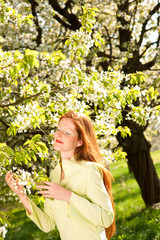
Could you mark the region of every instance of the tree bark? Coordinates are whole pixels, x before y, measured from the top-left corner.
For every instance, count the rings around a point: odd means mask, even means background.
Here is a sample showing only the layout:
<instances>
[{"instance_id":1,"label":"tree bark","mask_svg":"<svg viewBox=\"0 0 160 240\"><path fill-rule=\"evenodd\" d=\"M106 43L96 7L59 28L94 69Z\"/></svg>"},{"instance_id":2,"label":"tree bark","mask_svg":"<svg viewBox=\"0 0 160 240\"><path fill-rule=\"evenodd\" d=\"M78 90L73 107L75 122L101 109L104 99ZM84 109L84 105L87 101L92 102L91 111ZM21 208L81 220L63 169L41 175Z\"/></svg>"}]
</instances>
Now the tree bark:
<instances>
[{"instance_id":1,"label":"tree bark","mask_svg":"<svg viewBox=\"0 0 160 240\"><path fill-rule=\"evenodd\" d=\"M127 154L128 164L129 165L140 188L142 197L146 205L147 206L151 206L156 203L160 202L160 179L159 179L152 160L150 153L150 149L151 145L150 144L146 139L144 135L144 131L143 127L136 124L135 122L131 121L124 121L123 124L129 126L129 129L130 127L132 133L131 137L123 138L122 138L120 134L116 135L119 142L119 144Z\"/></svg>"},{"instance_id":2,"label":"tree bark","mask_svg":"<svg viewBox=\"0 0 160 240\"><path fill-rule=\"evenodd\" d=\"M123 119L122 126L127 126L130 128L132 135L124 139L118 133L117 138L119 144L127 154L128 162L128 167L132 171L139 186L141 191L142 197L146 205L152 206L155 202L156 203L160 201L160 181L157 174L150 154L150 150L151 146L149 142L145 139L144 132L146 127L139 125L132 121L126 120L126 115L124 110L123 113ZM145 35L147 31L147 25L153 15L157 12L160 7L160 3L158 3L150 10L145 20L142 24L142 30L140 34L140 39L135 48L132 52L133 54L132 58L128 58L128 60L124 66L122 67L122 71L126 74L130 73L134 73L138 71L144 71L149 69L154 66L157 56L156 54L151 60L145 63L142 63L141 60L145 51L150 48L150 44L146 45L143 53L141 53L140 48L144 39ZM119 41L120 45L119 48L122 52L126 50L126 46L130 46L131 38L130 26L130 22L125 20L125 14L129 14L129 6L130 2L126 0L118 3L117 18L117 22L119 22L121 27L119 29ZM154 43L158 48L159 44L159 37ZM135 104L137 106L140 104L136 101ZM125 30L123 27L125 24ZM121 84L125 84L125 82Z\"/></svg>"},{"instance_id":3,"label":"tree bark","mask_svg":"<svg viewBox=\"0 0 160 240\"><path fill-rule=\"evenodd\" d=\"M36 10L36 8L38 5L38 3L34 0L28 0L31 5L31 10L34 17L33 22L34 20L35 26L36 24L37 34L36 38L37 48L42 42L42 28L40 26Z\"/></svg>"},{"instance_id":4,"label":"tree bark","mask_svg":"<svg viewBox=\"0 0 160 240\"><path fill-rule=\"evenodd\" d=\"M61 8L61 7L58 1L56 0L48 0L49 3L55 11L57 11L64 19L62 19L56 14L55 13L53 17L66 28L70 29L74 31L75 31L81 27L81 24L77 16L75 15L77 14L69 13L68 9L71 9L71 5L72 1L67 1L64 8ZM69 22L68 23L63 20L65 19Z\"/></svg>"}]
</instances>

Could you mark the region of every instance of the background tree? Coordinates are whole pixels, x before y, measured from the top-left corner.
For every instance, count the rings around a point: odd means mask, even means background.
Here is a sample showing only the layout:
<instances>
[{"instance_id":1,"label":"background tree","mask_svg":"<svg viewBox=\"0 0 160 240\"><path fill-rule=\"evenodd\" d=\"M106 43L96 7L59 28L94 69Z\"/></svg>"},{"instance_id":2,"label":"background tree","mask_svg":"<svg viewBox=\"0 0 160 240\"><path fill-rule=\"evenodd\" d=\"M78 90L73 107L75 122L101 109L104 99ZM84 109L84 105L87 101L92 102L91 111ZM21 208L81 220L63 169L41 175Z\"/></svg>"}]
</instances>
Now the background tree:
<instances>
[{"instance_id":1,"label":"background tree","mask_svg":"<svg viewBox=\"0 0 160 240\"><path fill-rule=\"evenodd\" d=\"M159 200L159 180L154 169L149 153L150 147L145 138L143 133L149 123L150 116L158 112L159 106L158 100L159 96L158 87L159 82L154 78L150 77L149 79L156 89L150 88L145 81L144 74L140 73L128 75L119 72L123 69L127 73L135 73L124 69L128 62L136 63L135 55L139 54L139 62L138 66L147 65L146 61L153 61L147 56L148 50L156 65L158 60L155 46L151 55L152 47L159 44L159 36L155 22L158 18L159 4L155 2L149 3L150 10L158 6L155 11L151 11L147 15L148 8L143 9L143 1L122 2L106 1L105 5L100 1L76 1L76 5L74 1L24 1L20 3L16 1L1 1L1 23L0 36L1 45L0 58L1 65L0 72L1 76L0 110L1 115L0 119L1 143L7 143L0 146L0 163L8 169L15 165L32 168L36 166L38 171L53 158L51 140L51 132L55 127L59 114L71 109L84 112L94 118L98 136L101 137L100 144L105 150L116 134L120 144L128 154L128 159L137 180L140 186L145 203L151 205ZM157 34L153 44L148 44L146 40L138 46L134 47L138 37L136 30L139 29L139 22L144 30L143 39L149 31L155 31ZM123 26L118 9L123 10L128 23ZM125 155L118 149L114 154L114 158L121 158ZM142 177L142 164L149 161L151 168L146 165L146 171ZM151 172L150 186L143 183ZM122 33L126 25L128 34L124 41ZM46 146L50 149L50 155L44 163L42 162L48 152ZM112 153L106 151L107 159L113 159ZM140 12L144 14L143 22L137 21L141 17ZM150 16L149 20L143 26L146 16ZM94 9L94 12L90 7L98 6L100 10ZM36 134L42 134L43 142L40 142L40 135ZM135 145L140 136L139 145ZM129 19L131 20L129 29ZM135 147L130 150L130 146ZM141 68L136 70L145 70ZM131 137L129 127L132 133Z\"/></svg>"},{"instance_id":2,"label":"background tree","mask_svg":"<svg viewBox=\"0 0 160 240\"><path fill-rule=\"evenodd\" d=\"M86 66L94 66L97 68L101 68L105 71L107 71L109 66L121 70L125 73L135 73L138 71L145 71L149 70L154 71L159 71L159 69L154 70L153 68L159 61L159 43L160 39L159 28L159 13L160 5L159 1L131 1L127 0L113 1L106 1L102 3L101 1L82 1L78 2L70 1L54 1L50 0L49 3L55 11L54 17L61 25L66 30L76 30L80 28L81 24L79 17L79 13L83 5L91 6L93 7L98 6L100 11L97 17L97 24L94 30L100 32L105 40L105 43L99 51L95 45L91 48L86 60ZM126 108L123 112L123 119L120 125L124 126L128 126L131 131L132 135L124 139L118 133L117 137L119 144L127 153L128 163L133 172L138 183L141 189L143 199L147 205L151 205L154 203L159 201L160 191L160 182L156 173L150 154L151 145L144 136L144 132L149 124L149 118L146 124L142 126L126 118L129 110L130 110L127 105ZM152 80L148 85L144 86L148 88L151 83L159 92L159 76L157 80L152 75ZM144 102L144 106L149 109L153 106L159 105L159 97L147 104ZM122 89L129 83L124 79L121 85ZM94 57L96 52L100 60L97 64ZM135 107L140 105L139 100L134 102ZM135 82L136 84L140 84L139 82ZM32 1L29 2L33 5Z\"/></svg>"}]
</instances>

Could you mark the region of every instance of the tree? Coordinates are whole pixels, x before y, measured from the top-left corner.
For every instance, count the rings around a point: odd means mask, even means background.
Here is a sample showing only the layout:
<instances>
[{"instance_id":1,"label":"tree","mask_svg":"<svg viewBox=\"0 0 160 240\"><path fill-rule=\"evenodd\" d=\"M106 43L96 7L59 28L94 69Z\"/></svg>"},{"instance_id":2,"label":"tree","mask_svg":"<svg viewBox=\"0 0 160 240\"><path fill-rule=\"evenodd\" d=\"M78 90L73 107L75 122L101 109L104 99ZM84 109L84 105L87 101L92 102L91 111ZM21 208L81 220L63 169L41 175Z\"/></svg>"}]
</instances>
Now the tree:
<instances>
[{"instance_id":1,"label":"tree","mask_svg":"<svg viewBox=\"0 0 160 240\"><path fill-rule=\"evenodd\" d=\"M97 1L83 1L76 3L73 1L67 1L61 5L61 1L54 1L50 0L49 3L55 11L54 17L65 29L69 29L74 31L80 28L82 22L78 19L80 10L83 5L92 6L99 6L100 11L97 17L97 25L94 30L94 32L99 31L105 40L104 46L100 49L93 45L86 59L86 65L91 66L102 67L103 71L107 71L109 66L115 69L120 69L125 73L135 73L138 71L145 71L149 70L154 71L153 67L159 62L159 49L160 35L158 30L159 22L159 13L160 5L159 1L131 1L127 0L115 1L105 1L105 3ZM132 121L126 119L126 110L129 111L128 105L123 112L123 121L119 124L122 126L128 126L131 131L132 135L124 140L119 133L117 137L119 144L127 154L128 162L129 166L132 170L141 190L143 199L147 206L159 201L160 195L160 182L155 170L150 154L150 144L144 136L144 132L149 124L149 118L145 126L142 126ZM159 105L159 95L155 100L151 101L147 104L143 102L144 106L149 107ZM159 90L159 85L158 80L153 78L152 83ZM94 62L95 58L94 57L95 51L101 60L97 63ZM124 79L121 85L122 89L129 83ZM135 106L139 106L139 99L134 104ZM31 5L34 2L30 1Z\"/></svg>"},{"instance_id":2,"label":"tree","mask_svg":"<svg viewBox=\"0 0 160 240\"><path fill-rule=\"evenodd\" d=\"M30 169L36 166L36 171L42 170L44 165L47 167L52 159L56 157L52 149L52 130L54 130L58 116L68 110L72 109L84 112L94 118L95 122L95 128L99 137L101 147L105 150L115 135L120 136L126 139L131 139L130 130L124 124L124 114L126 123L132 123L141 129L146 129L143 126L147 125L151 113L158 113L159 109L159 105L153 106L159 95L158 91L151 88L146 87L145 77L143 73L125 74L117 69L123 66L123 61L119 62L114 66L114 60L117 58L118 44L112 53L110 44L110 52L113 56L108 60L108 53L105 53L108 38L102 38L103 33L103 29L98 27L101 33L97 31L98 24L102 24L101 13L95 8L76 6L70 1L59 5L57 1L42 1L24 1L20 4L16 1L1 2L1 27L0 32L1 38L0 63L0 86L1 90L0 95L0 129L1 133L0 140L0 166L3 174L2 166L9 169L15 165ZM119 148L113 153L106 151L107 158L108 160L125 158L125 155ZM104 71L102 67L106 60L110 62L111 68ZM114 22L109 19L106 19L108 26ZM125 57L120 58L125 61L127 52L122 51ZM116 6L114 2L110 4L112 8ZM117 44L115 34L112 34ZM110 31L114 33L113 27ZM46 160L48 152L50 153ZM147 107L152 104L151 108ZM67 19L67 23L63 20ZM95 3L92 1L91 5ZM71 29L71 31L65 29Z\"/></svg>"}]
</instances>

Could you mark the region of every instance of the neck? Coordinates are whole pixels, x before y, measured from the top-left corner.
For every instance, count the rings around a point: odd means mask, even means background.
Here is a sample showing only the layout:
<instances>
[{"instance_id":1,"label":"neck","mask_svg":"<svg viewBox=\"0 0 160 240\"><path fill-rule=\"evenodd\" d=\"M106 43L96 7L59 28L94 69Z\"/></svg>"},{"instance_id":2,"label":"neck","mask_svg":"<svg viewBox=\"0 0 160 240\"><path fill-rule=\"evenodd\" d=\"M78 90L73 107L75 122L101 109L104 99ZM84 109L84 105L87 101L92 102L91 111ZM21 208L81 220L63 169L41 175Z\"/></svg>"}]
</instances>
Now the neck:
<instances>
[{"instance_id":1,"label":"neck","mask_svg":"<svg viewBox=\"0 0 160 240\"><path fill-rule=\"evenodd\" d=\"M70 159L75 155L72 153L73 154L69 153L62 153L61 151L61 159L62 161L66 159Z\"/></svg>"}]
</instances>

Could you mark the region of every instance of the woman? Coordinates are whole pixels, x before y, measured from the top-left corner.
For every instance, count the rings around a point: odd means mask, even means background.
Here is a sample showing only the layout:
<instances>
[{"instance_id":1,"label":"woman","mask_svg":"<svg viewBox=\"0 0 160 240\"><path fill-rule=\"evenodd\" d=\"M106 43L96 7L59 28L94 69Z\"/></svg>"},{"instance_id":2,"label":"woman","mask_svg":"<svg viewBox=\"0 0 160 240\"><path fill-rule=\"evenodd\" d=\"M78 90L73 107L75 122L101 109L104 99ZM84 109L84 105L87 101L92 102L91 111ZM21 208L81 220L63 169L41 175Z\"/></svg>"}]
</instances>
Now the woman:
<instances>
[{"instance_id":1,"label":"woman","mask_svg":"<svg viewBox=\"0 0 160 240\"><path fill-rule=\"evenodd\" d=\"M70 111L62 116L59 121L58 127L54 135L54 149L60 152L61 159L58 165L51 171L50 178L51 182L46 182L42 185L36 187L41 190L38 192L45 197L44 209L43 211L34 204L24 193L22 187L18 185L18 182L13 179L12 172L8 172L6 175L6 182L17 195L26 209L27 216L42 230L46 232L53 230L56 224L60 234L61 240L105 240L110 238L115 232L115 228L114 205L111 190L111 175L107 169L102 166L100 153L93 127L89 118L84 115L80 115L72 111Z\"/></svg>"}]
</instances>

